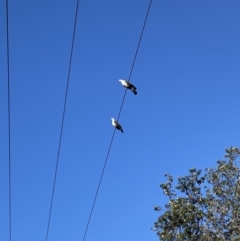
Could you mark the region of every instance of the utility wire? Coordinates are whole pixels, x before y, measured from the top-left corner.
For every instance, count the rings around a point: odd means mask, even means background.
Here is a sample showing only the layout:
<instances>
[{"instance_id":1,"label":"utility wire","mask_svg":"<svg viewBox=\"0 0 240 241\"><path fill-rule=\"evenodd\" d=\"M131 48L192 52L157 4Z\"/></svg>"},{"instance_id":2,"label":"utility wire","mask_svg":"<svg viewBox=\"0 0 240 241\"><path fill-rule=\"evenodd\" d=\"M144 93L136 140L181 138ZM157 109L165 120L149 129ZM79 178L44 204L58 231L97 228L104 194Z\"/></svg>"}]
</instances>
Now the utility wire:
<instances>
[{"instance_id":1,"label":"utility wire","mask_svg":"<svg viewBox=\"0 0 240 241\"><path fill-rule=\"evenodd\" d=\"M49 229L50 225L52 209L54 196L56 180L58 168L59 159L61 147L62 137L65 116L67 99L68 95L68 89L70 80L70 76L72 63L72 59L74 44L75 36L77 21L78 14L79 0L77 0L76 10L75 14L74 27L73 31L71 48L69 64L68 72L66 89L65 93L65 97L63 110L61 126L60 133L59 142L58 147L56 164L52 192L50 207L48 220L46 237L46 241L48 240Z\"/></svg>"},{"instance_id":2,"label":"utility wire","mask_svg":"<svg viewBox=\"0 0 240 241\"><path fill-rule=\"evenodd\" d=\"M10 66L9 47L9 13L8 0L6 0L6 23L7 41L7 70L8 88L8 164L9 172L8 174L9 178L8 183L9 181L9 240L11 241L12 231L12 222L11 218L12 214L11 215L12 210L11 206L11 124L11 114L10 95Z\"/></svg>"},{"instance_id":3,"label":"utility wire","mask_svg":"<svg viewBox=\"0 0 240 241\"><path fill-rule=\"evenodd\" d=\"M110 144L108 149L107 154L102 171L97 188L94 199L89 216L87 223L82 241L84 241L86 236L91 219L94 208L99 191L104 173L112 145L114 138L116 129L114 128L113 134L111 139ZM130 72L128 80L129 83L130 81L130 80L133 70L138 52L140 45L141 41L144 31L147 20L151 5L152 1L153 0L150 0L147 11L142 29L140 36L135 54ZM124 95L121 104L117 119L117 121L119 120L124 102L126 96L127 88L124 93Z\"/></svg>"},{"instance_id":4,"label":"utility wire","mask_svg":"<svg viewBox=\"0 0 240 241\"><path fill-rule=\"evenodd\" d=\"M140 45L142 38L145 28L146 23L148 18L148 16L152 2L152 0L150 0L147 11L144 22L140 36L137 47L133 61L130 72L128 80L129 83L131 78L131 77L134 67L136 59ZM117 120L120 118L121 111L122 109L126 94L127 90L126 88L123 98L119 112Z\"/></svg>"}]
</instances>

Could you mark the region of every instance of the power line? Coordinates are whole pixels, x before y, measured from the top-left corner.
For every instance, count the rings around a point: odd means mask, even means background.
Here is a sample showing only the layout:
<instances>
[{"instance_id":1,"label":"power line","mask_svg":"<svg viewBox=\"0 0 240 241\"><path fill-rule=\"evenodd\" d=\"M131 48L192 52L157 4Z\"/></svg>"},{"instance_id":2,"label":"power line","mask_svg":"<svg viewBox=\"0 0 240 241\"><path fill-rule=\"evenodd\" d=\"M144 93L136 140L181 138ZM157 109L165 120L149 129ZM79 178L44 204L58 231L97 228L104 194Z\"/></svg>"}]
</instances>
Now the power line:
<instances>
[{"instance_id":1,"label":"power line","mask_svg":"<svg viewBox=\"0 0 240 241\"><path fill-rule=\"evenodd\" d=\"M128 80L129 83L131 78L131 77L135 63L138 52L140 45L143 34L147 20L151 5L152 1L153 0L150 0L147 11L144 22L140 36L137 47L133 61L130 72ZM122 101L119 112L117 119L118 120L120 116L123 105L125 98L127 90L126 88Z\"/></svg>"},{"instance_id":2,"label":"power line","mask_svg":"<svg viewBox=\"0 0 240 241\"><path fill-rule=\"evenodd\" d=\"M50 207L48 221L46 237L46 241L48 240L48 236L51 218L52 209L54 196L56 180L58 168L59 159L61 147L62 137L64 123L66 108L67 99L68 95L68 90L70 79L71 67L72 63L72 59L74 44L76 28L78 12L79 2L79 0L77 0L76 10L75 15L74 26L72 38L72 42L70 56L68 72L66 89L65 93L65 97L63 110L61 126L60 132L59 143L58 147L56 164L54 178L52 193Z\"/></svg>"},{"instance_id":3,"label":"power line","mask_svg":"<svg viewBox=\"0 0 240 241\"><path fill-rule=\"evenodd\" d=\"M7 70L8 88L8 164L9 172L8 174L9 178L8 183L9 181L9 240L11 241L12 231L12 225L11 215L12 217L11 208L11 124L11 114L10 95L10 66L9 47L9 20L8 22L9 17L9 13L8 0L6 0L6 23L7 41Z\"/></svg>"},{"instance_id":4,"label":"power line","mask_svg":"<svg viewBox=\"0 0 240 241\"><path fill-rule=\"evenodd\" d=\"M107 154L104 165L102 171L100 179L98 185L94 199L90 213L86 227L85 232L83 237L83 241L84 241L88 230L88 227L90 223L91 218L94 208L95 204L98 194L101 184L101 183L104 173L108 158L110 152L114 137L116 129L114 129L112 137L110 143Z\"/></svg>"},{"instance_id":5,"label":"power line","mask_svg":"<svg viewBox=\"0 0 240 241\"><path fill-rule=\"evenodd\" d=\"M91 219L94 208L99 191L104 173L112 145L114 138L116 129L114 129L112 137L110 143L107 153L106 157L102 171L97 188L94 199L89 216L82 241L84 241L86 236ZM147 20L151 5L152 1L153 0L150 0L147 11L142 29L140 36L135 54L130 72L128 80L129 83L130 81L130 80L133 70L138 52L140 45L141 41L144 31ZM119 120L124 102L126 96L127 88L126 88L121 104L117 119L117 121Z\"/></svg>"}]
</instances>

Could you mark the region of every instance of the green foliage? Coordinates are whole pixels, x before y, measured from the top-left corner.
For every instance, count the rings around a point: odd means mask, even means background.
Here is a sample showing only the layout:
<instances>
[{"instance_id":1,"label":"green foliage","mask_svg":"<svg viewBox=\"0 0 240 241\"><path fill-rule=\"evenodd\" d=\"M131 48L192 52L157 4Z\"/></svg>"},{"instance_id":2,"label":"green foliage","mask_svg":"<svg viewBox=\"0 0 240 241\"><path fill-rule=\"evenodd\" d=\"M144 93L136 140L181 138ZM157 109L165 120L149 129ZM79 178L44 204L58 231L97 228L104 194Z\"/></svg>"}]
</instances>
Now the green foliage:
<instances>
[{"instance_id":1,"label":"green foliage","mask_svg":"<svg viewBox=\"0 0 240 241\"><path fill-rule=\"evenodd\" d=\"M240 170L238 166L238 158L240 155L240 149L232 147L226 150L225 160L217 161L217 168L206 168L204 175L200 170L190 169L187 176L178 178L175 188L173 186L173 177L169 174L165 174L167 181L160 185L161 188L169 200L163 209L157 206L153 209L161 214L155 223L153 229L157 234L160 240L169 241L225 241L240 240Z\"/></svg>"}]
</instances>

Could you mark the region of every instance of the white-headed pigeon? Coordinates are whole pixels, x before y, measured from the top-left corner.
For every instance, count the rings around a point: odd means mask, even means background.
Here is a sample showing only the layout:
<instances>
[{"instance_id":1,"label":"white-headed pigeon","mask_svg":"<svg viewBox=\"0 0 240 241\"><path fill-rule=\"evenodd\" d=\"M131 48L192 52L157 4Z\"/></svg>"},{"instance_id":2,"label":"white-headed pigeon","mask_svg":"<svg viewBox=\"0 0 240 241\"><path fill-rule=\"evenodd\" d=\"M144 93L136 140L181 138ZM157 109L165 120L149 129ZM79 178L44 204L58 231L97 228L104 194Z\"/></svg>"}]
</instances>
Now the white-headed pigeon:
<instances>
[{"instance_id":1,"label":"white-headed pigeon","mask_svg":"<svg viewBox=\"0 0 240 241\"><path fill-rule=\"evenodd\" d=\"M137 93L136 89L137 89L134 85L129 82L125 80L119 79L121 80L119 80L124 87L128 89L131 89L134 94L136 95Z\"/></svg>"},{"instance_id":2,"label":"white-headed pigeon","mask_svg":"<svg viewBox=\"0 0 240 241\"><path fill-rule=\"evenodd\" d=\"M115 128L119 130L123 133L123 130L121 126L118 122L118 121L113 118L111 118L112 122L112 124Z\"/></svg>"}]
</instances>

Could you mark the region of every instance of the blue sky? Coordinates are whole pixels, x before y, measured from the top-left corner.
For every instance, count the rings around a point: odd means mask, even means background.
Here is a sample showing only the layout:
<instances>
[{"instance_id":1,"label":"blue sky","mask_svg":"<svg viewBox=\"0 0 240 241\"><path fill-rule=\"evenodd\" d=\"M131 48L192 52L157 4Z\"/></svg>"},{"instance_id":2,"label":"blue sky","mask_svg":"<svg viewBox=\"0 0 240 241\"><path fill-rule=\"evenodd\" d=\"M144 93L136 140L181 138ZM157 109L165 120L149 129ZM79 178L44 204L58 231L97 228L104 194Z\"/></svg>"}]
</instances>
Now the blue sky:
<instances>
[{"instance_id":1,"label":"blue sky","mask_svg":"<svg viewBox=\"0 0 240 241\"><path fill-rule=\"evenodd\" d=\"M124 133L116 132L114 141L86 240L124 240L153 241L158 239L155 233L150 230L158 215L153 210L153 205L163 205L166 200L158 185L165 181L164 173L170 173L175 177L187 174L188 169L194 167L202 169L215 166L218 159L222 158L225 148L231 146L239 146L239 115L240 103L239 99L240 77L239 61L240 51L240 2L236 0L229 1L217 0L201 1L179 0L163 1L153 0L148 20L131 80L138 88L138 95L134 96L131 92L127 93L120 120ZM88 217L113 130L110 118L117 117L124 91L117 79L128 77L148 4L146 0L134 1L125 0L117 1L80 1L69 92L53 209L48 240L63 241L69 240L74 241L82 239ZM62 112L67 75L76 1L68 0L9 1L11 97L12 159L12 241L41 241L45 239L55 164L56 160ZM8 179L7 90L5 2L1 0L0 5L0 154L0 240L8 240Z\"/></svg>"}]
</instances>

